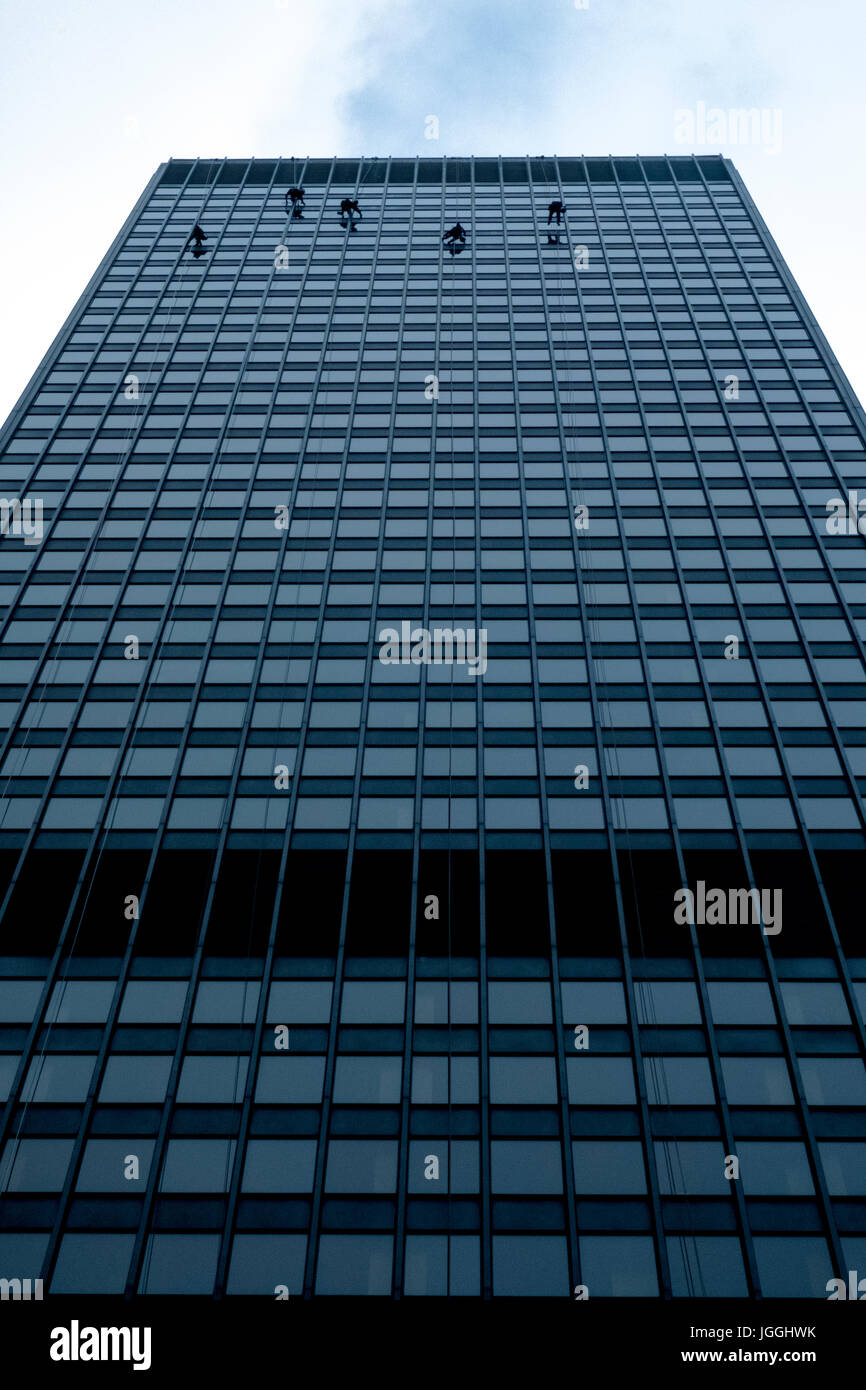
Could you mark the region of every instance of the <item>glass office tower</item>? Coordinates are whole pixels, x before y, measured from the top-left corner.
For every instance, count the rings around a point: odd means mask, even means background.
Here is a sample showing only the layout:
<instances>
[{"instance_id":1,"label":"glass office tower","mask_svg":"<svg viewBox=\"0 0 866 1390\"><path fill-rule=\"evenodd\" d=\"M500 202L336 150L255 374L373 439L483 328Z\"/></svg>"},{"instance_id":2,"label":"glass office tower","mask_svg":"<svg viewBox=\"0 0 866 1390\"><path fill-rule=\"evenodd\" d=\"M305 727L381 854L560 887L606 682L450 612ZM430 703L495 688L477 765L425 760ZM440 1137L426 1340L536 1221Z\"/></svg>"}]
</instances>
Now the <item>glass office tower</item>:
<instances>
[{"instance_id":1,"label":"glass office tower","mask_svg":"<svg viewBox=\"0 0 866 1390\"><path fill-rule=\"evenodd\" d=\"M866 579L865 417L735 169L726 159L172 160L157 170L0 436L2 471L0 1098L0 1277L43 1279L45 1292L608 1298L827 1297L827 1282L866 1268L866 948L863 944ZM286 202L289 187L306 190L300 218ZM442 244L458 220L467 241ZM196 222L207 240L184 250Z\"/></svg>"}]
</instances>

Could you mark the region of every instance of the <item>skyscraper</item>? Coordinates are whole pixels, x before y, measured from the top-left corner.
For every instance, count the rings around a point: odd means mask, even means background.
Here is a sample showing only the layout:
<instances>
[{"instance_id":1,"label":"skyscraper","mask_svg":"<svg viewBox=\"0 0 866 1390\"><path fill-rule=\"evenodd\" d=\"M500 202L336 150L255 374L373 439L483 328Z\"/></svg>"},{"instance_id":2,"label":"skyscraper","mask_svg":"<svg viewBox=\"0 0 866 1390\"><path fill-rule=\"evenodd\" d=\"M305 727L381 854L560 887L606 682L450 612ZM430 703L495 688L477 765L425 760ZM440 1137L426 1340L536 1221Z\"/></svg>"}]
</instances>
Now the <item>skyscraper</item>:
<instances>
[{"instance_id":1,"label":"skyscraper","mask_svg":"<svg viewBox=\"0 0 866 1390\"><path fill-rule=\"evenodd\" d=\"M2 432L2 801L0 1278L42 1278L47 1292L615 1297L828 1296L828 1281L866 1267L866 952L862 945L866 456L863 412L733 165L720 157L619 159L171 160L157 170Z\"/></svg>"}]
</instances>

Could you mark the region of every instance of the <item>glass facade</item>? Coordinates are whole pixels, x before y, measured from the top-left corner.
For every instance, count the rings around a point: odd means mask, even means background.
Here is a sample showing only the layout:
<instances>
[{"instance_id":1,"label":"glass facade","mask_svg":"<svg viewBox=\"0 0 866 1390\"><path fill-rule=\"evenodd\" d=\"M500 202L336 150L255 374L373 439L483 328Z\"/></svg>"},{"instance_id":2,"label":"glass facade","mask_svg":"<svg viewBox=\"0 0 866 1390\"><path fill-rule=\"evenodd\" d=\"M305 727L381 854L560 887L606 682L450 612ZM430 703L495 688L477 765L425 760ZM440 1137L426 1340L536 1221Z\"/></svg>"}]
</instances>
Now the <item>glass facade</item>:
<instances>
[{"instance_id":1,"label":"glass facade","mask_svg":"<svg viewBox=\"0 0 866 1390\"><path fill-rule=\"evenodd\" d=\"M173 161L160 166L0 435L0 1103L0 1277L42 1277L49 1293L647 1298L826 1297L826 1281L866 1267L866 949L863 945L866 419L732 163L709 158ZM306 188L302 218L285 207L293 184ZM357 198L362 219L340 221L340 199ZM200 251L183 248L195 223L207 234ZM459 220L466 246L442 243Z\"/></svg>"}]
</instances>

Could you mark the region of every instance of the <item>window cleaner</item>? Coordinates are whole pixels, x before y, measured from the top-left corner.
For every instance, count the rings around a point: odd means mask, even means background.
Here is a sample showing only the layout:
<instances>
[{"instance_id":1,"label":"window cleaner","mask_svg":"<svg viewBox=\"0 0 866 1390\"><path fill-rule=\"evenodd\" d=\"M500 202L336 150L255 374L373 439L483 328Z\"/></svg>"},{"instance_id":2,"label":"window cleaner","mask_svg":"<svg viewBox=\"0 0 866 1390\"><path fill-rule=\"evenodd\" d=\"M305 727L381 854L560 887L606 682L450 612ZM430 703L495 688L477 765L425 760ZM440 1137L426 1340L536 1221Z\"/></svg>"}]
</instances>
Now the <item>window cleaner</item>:
<instances>
[{"instance_id":1,"label":"window cleaner","mask_svg":"<svg viewBox=\"0 0 866 1390\"><path fill-rule=\"evenodd\" d=\"M208 239L206 235L198 223L196 223L184 247L184 252L188 249L192 241L196 242L193 251L193 257L199 257L206 253L202 246L202 242Z\"/></svg>"},{"instance_id":2,"label":"window cleaner","mask_svg":"<svg viewBox=\"0 0 866 1390\"><path fill-rule=\"evenodd\" d=\"M353 200L347 197L342 199L340 206L341 223L344 227L348 226L355 231L354 220L356 214L359 219L364 215L361 213L357 199Z\"/></svg>"},{"instance_id":3,"label":"window cleaner","mask_svg":"<svg viewBox=\"0 0 866 1390\"><path fill-rule=\"evenodd\" d=\"M304 196L306 191L302 188L293 187L288 190L286 194L286 211L288 211L289 201L291 201L293 218L301 218L305 207Z\"/></svg>"}]
</instances>

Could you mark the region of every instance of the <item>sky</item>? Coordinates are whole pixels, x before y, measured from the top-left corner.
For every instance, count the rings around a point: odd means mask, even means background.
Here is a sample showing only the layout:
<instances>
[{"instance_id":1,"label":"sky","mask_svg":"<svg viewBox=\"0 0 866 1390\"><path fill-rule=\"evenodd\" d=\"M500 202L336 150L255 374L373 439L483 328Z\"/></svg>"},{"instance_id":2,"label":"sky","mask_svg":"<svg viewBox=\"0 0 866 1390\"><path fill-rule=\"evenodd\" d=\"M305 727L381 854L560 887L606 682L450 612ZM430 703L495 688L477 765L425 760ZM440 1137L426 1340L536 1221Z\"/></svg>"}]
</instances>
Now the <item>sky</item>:
<instances>
[{"instance_id":1,"label":"sky","mask_svg":"<svg viewBox=\"0 0 866 1390\"><path fill-rule=\"evenodd\" d=\"M366 155L635 155L722 153L733 159L861 401L866 401L866 282L860 266L866 245L866 101L862 68L866 15L858 0L612 0L222 0L150 0L139 8L118 7L117 0L5 0L0 10L0 184L6 193L0 223L0 421L6 418L157 165L168 158ZM754 108L762 113L760 128L746 142L728 112Z\"/></svg>"}]
</instances>

